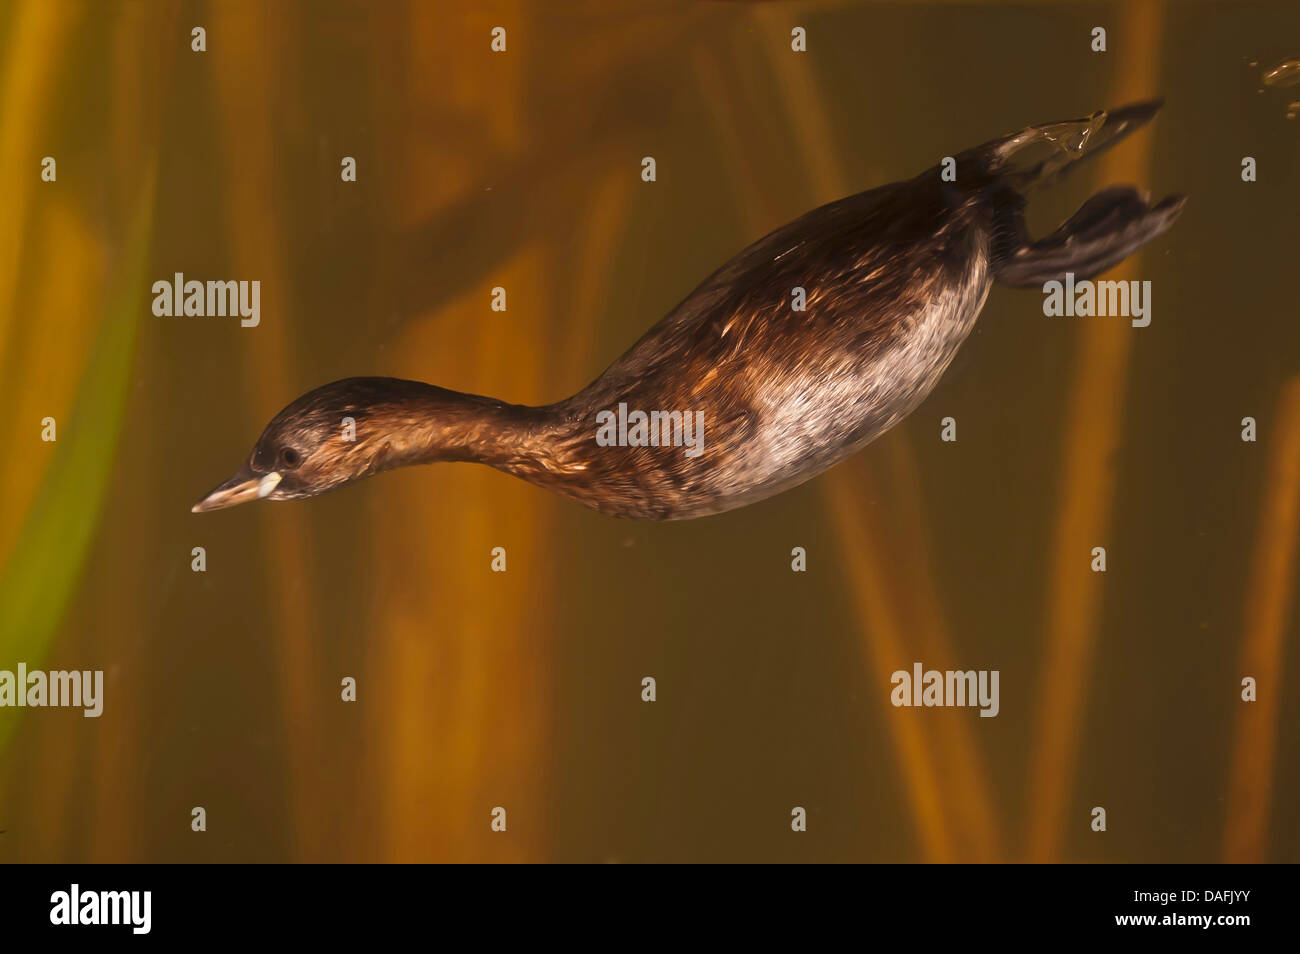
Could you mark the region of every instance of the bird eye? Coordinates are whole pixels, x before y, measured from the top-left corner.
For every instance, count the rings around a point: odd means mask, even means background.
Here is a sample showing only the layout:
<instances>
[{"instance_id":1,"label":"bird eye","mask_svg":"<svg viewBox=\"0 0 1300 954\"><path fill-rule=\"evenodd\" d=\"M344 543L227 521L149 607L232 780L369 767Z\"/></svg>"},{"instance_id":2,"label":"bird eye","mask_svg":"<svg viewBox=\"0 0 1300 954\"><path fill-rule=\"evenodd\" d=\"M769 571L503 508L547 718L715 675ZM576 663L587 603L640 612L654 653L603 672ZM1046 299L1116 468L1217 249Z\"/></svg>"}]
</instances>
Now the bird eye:
<instances>
[{"instance_id":1,"label":"bird eye","mask_svg":"<svg viewBox=\"0 0 1300 954\"><path fill-rule=\"evenodd\" d=\"M282 449L280 456L282 464L287 468L294 468L298 466L301 461L301 456L294 448L286 447Z\"/></svg>"}]
</instances>

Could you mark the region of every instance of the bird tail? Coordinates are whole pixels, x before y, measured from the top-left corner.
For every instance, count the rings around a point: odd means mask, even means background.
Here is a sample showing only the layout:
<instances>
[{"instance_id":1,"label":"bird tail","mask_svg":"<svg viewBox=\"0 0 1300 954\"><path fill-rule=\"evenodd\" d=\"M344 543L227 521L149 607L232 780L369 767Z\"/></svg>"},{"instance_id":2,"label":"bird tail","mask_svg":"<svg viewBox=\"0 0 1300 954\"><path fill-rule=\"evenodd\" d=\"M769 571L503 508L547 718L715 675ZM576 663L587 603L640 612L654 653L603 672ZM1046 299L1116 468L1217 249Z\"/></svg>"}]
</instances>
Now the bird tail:
<instances>
[{"instance_id":1,"label":"bird tail","mask_svg":"<svg viewBox=\"0 0 1300 954\"><path fill-rule=\"evenodd\" d=\"M1062 279L1068 271L1083 279L1106 270L1170 228L1182 209L1186 197L1170 196L1151 207L1148 196L1131 186L1111 186L1092 196L1065 223L1045 238L1032 241L1026 230L1023 213L1029 192L1062 178L1083 161L1099 155L1151 119L1163 103L1157 99L1097 113L1083 119L1037 125L978 147L967 155L982 172L993 215L992 262L996 281L1019 288Z\"/></svg>"}]
</instances>

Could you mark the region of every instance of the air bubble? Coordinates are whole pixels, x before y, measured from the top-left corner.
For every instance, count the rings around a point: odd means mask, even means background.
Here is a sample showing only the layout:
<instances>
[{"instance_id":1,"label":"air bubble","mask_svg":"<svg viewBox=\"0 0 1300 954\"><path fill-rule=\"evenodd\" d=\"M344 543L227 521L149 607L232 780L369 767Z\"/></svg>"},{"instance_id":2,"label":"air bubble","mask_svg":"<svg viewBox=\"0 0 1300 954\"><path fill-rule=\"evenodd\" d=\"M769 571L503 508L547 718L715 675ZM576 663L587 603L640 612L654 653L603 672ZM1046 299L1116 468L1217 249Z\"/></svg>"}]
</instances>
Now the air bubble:
<instances>
[{"instance_id":1,"label":"air bubble","mask_svg":"<svg viewBox=\"0 0 1300 954\"><path fill-rule=\"evenodd\" d=\"M1276 87L1289 87L1300 83L1300 60L1292 59L1283 62L1266 72L1262 77L1262 81L1265 86Z\"/></svg>"}]
</instances>

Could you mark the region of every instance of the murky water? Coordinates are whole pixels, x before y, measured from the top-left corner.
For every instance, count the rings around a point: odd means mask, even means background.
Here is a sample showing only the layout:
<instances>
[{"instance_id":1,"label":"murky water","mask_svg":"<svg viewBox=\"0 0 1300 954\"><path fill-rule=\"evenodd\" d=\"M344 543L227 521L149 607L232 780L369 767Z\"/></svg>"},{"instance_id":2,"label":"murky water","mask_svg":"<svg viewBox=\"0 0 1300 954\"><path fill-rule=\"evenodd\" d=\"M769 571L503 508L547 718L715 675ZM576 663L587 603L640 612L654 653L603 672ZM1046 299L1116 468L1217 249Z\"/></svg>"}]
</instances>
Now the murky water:
<instances>
[{"instance_id":1,"label":"murky water","mask_svg":"<svg viewBox=\"0 0 1300 954\"><path fill-rule=\"evenodd\" d=\"M203 9L46 3L0 5L0 168L10 193L0 237L0 382L9 446L0 471L0 667L104 670L103 711L0 708L0 860L902 860L1055 858L1104 861L1287 860L1300 856L1296 606L1300 337L1294 282L1300 151L1285 112L1300 21L1296 4L621 4L221 3ZM1107 277L1151 283L1152 323L1044 316L1040 292L998 288L940 386L913 416L845 466L771 501L703 521L650 525L609 520L489 469L457 464L395 472L317 499L192 515L190 505L238 465L273 412L310 387L352 374L394 375L524 403L549 403L582 387L725 259L768 230L836 197L907 177L994 136L1155 96L1167 103L1153 123L1032 202L1029 224L1044 235L1102 185L1123 181L1190 199L1176 227ZM260 320L155 316L150 286L180 272L199 280L260 281ZM1000 710L893 707L891 674L924 668L999 671ZM505 25L507 52L491 51L491 28ZM806 28L807 52L791 51L793 27ZM490 830L493 808L506 808L507 832ZM1095 26L1107 27L1107 51L1091 50Z\"/></svg>"}]
</instances>

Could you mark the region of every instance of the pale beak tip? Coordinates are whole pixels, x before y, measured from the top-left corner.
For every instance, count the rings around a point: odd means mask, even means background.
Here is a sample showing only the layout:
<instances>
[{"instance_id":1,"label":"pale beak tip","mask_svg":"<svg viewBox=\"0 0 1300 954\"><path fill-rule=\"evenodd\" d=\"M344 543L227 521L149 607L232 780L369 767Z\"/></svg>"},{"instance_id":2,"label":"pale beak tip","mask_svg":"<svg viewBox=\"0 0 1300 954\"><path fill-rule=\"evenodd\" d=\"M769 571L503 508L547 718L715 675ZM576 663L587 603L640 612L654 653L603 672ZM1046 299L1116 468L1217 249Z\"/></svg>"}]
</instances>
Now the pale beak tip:
<instances>
[{"instance_id":1,"label":"pale beak tip","mask_svg":"<svg viewBox=\"0 0 1300 954\"><path fill-rule=\"evenodd\" d=\"M259 478L245 467L232 478L213 490L190 509L192 513L207 512L229 508L249 501L266 498L272 494L281 480L281 475L276 472L271 472Z\"/></svg>"}]
</instances>

